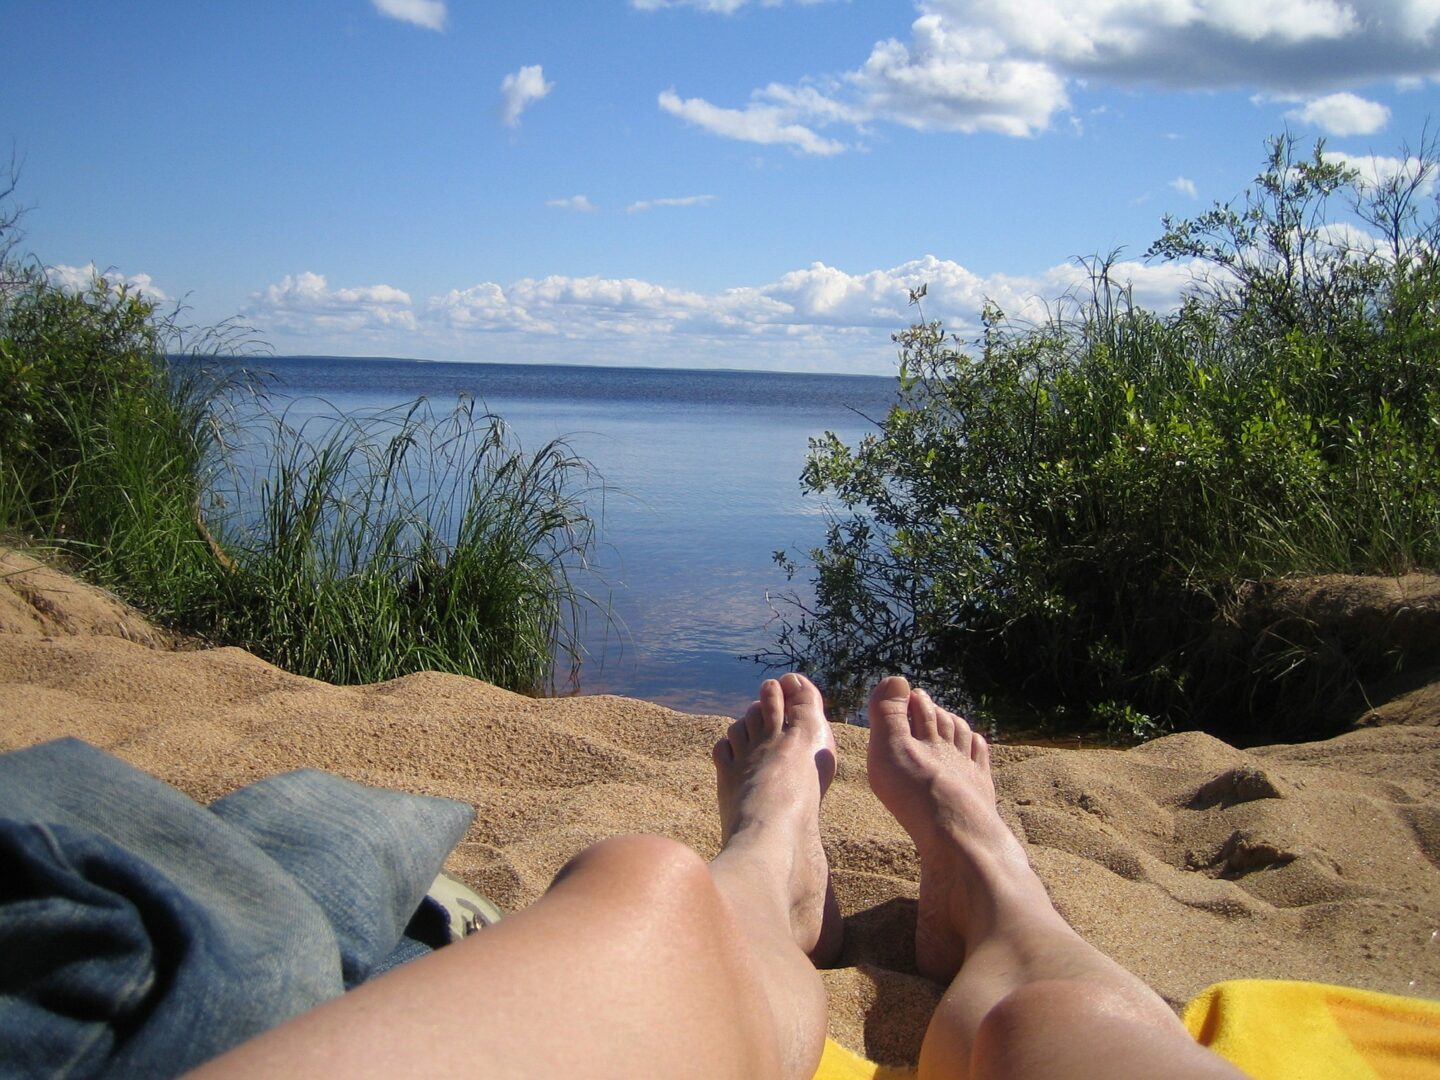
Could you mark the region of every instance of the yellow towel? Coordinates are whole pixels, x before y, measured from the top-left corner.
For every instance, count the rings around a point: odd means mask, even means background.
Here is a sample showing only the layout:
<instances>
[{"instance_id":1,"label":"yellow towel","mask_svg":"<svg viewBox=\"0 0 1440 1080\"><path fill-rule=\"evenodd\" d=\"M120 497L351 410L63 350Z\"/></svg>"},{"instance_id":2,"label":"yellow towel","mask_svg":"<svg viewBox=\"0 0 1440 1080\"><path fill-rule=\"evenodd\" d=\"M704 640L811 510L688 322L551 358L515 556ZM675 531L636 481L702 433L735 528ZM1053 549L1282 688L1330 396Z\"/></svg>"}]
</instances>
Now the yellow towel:
<instances>
[{"instance_id":1,"label":"yellow towel","mask_svg":"<svg viewBox=\"0 0 1440 1080\"><path fill-rule=\"evenodd\" d=\"M916 1073L913 1069L885 1066L874 1063L849 1050L827 1037L821 1060L813 1080L912 1080Z\"/></svg>"},{"instance_id":2,"label":"yellow towel","mask_svg":"<svg viewBox=\"0 0 1440 1080\"><path fill-rule=\"evenodd\" d=\"M1186 1005L1182 1018L1193 1037L1258 1080L1440 1080L1440 1002L1308 982L1237 980L1212 985ZM904 1080L914 1076L913 1070L876 1065L828 1039L814 1080Z\"/></svg>"},{"instance_id":3,"label":"yellow towel","mask_svg":"<svg viewBox=\"0 0 1440 1080\"><path fill-rule=\"evenodd\" d=\"M1182 1018L1193 1037L1259 1080L1440 1080L1440 1002L1315 983L1262 980L1235 980L1210 986L1187 1005Z\"/></svg>"}]
</instances>

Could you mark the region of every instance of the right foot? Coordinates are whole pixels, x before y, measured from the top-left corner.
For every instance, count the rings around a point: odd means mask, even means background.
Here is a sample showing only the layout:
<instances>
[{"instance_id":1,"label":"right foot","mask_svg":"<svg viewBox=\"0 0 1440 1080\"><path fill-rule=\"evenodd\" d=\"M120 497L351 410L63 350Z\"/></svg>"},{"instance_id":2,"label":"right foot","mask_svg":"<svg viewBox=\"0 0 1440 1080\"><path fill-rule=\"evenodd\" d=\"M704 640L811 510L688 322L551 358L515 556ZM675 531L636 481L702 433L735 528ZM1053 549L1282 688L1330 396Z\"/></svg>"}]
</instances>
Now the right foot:
<instances>
[{"instance_id":1,"label":"right foot","mask_svg":"<svg viewBox=\"0 0 1440 1080\"><path fill-rule=\"evenodd\" d=\"M869 697L868 774L872 790L910 835L920 857L919 907L916 932L916 962L921 974L947 984L965 960L967 937L973 943L992 929L1001 903L1036 911L1053 909L1019 842L997 813L987 742L960 717L937 707L924 691L912 690L904 679L892 676L881 681Z\"/></svg>"},{"instance_id":2,"label":"right foot","mask_svg":"<svg viewBox=\"0 0 1440 1080\"><path fill-rule=\"evenodd\" d=\"M920 973L950 986L931 1020L923 1045L921 1071L933 1075L1031 1075L1075 1075L1239 1077L1235 1071L1195 1043L1166 1004L1142 982L1081 939L1055 909L1018 840L997 813L987 743L961 717L938 708L924 691L913 691L903 678L882 679L869 698L868 772L872 789L914 840L921 861L915 959ZM999 1016L988 1040L980 1038L989 1019ZM997 1053L1008 1068L994 1068Z\"/></svg>"}]
</instances>

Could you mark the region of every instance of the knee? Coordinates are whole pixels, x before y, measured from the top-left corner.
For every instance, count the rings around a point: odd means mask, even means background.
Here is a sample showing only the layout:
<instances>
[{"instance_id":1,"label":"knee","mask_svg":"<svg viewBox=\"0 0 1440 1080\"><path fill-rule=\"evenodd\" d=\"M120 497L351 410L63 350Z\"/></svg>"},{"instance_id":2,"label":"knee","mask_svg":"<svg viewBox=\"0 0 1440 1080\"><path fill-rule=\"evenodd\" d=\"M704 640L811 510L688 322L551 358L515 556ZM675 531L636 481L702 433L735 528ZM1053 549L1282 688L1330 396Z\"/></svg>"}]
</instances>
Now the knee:
<instances>
[{"instance_id":1,"label":"knee","mask_svg":"<svg viewBox=\"0 0 1440 1080\"><path fill-rule=\"evenodd\" d=\"M583 881L590 887L595 886L636 893L650 906L678 904L692 906L716 895L706 862L693 850L679 841L655 835L627 835L607 839L590 846L567 862L552 882L552 889Z\"/></svg>"},{"instance_id":2,"label":"knee","mask_svg":"<svg viewBox=\"0 0 1440 1080\"><path fill-rule=\"evenodd\" d=\"M1033 982L1010 992L984 1015L975 1034L972 1057L975 1075L1010 1075L1033 1058L1040 1064L1056 1051L1051 1042L1063 1036L1067 1050L1076 1051L1092 1044L1098 1055L1105 1046L1122 1046L1158 1035L1167 1038L1186 1034L1172 1013L1157 999L1141 993L1084 980L1064 979Z\"/></svg>"}]
</instances>

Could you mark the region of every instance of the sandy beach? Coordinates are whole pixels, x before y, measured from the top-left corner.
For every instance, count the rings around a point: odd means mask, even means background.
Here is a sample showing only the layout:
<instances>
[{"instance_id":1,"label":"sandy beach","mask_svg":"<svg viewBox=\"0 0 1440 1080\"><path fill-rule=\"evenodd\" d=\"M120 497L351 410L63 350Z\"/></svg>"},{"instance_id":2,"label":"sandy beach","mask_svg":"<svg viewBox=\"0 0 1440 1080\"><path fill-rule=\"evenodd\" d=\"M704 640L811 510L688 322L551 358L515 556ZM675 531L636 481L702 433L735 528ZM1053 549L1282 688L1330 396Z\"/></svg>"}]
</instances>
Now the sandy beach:
<instances>
[{"instance_id":1,"label":"sandy beach","mask_svg":"<svg viewBox=\"0 0 1440 1080\"><path fill-rule=\"evenodd\" d=\"M566 859L588 843L619 832L669 834L712 856L720 843L709 749L729 719L686 714L611 695L534 701L458 675L420 674L369 687L338 687L287 674L237 648L202 650L176 642L107 595L15 552L0 552L0 751L76 735L206 801L266 775L299 767L323 768L361 782L466 800L477 808L477 819L447 865L451 871L510 911L534 901ZM1427 684L1372 712L1369 725L1324 742L1238 750L1204 734L1177 734L1125 751L996 746L994 758L1001 813L1019 835L1059 910L1095 945L1134 971L1176 1006L1212 981L1243 977L1311 979L1432 998L1440 994L1440 696ZM915 973L912 939L918 866L908 839L867 789L864 765L865 730L839 726L839 773L825 804L823 834L847 928L841 965L826 972L832 1037L882 1063L911 1063L940 989Z\"/></svg>"}]
</instances>

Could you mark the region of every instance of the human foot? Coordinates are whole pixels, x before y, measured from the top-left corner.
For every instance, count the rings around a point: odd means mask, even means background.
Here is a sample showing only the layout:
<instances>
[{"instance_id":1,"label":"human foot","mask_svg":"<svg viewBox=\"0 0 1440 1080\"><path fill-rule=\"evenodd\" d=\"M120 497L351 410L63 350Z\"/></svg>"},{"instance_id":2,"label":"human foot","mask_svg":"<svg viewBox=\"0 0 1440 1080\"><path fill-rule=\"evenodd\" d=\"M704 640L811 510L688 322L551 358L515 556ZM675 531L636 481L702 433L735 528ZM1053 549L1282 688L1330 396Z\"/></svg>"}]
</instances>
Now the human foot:
<instances>
[{"instance_id":1,"label":"human foot","mask_svg":"<svg viewBox=\"0 0 1440 1080\"><path fill-rule=\"evenodd\" d=\"M836 771L836 746L819 691L806 677L794 673L761 684L759 697L742 718L735 721L714 748L723 849L717 863L728 856L742 856L762 868L765 880L776 883L795 943L819 966L835 960L840 948L841 922L819 833L819 804Z\"/></svg>"},{"instance_id":2,"label":"human foot","mask_svg":"<svg viewBox=\"0 0 1440 1080\"><path fill-rule=\"evenodd\" d=\"M868 711L870 728L867 761L871 789L911 836L921 860L915 960L922 975L948 983L966 957L967 939L972 944L992 929L1001 903L1042 914L1054 912L1017 839L997 813L987 742L960 717L937 707L924 691L911 689L902 677L882 679L870 696Z\"/></svg>"}]
</instances>

